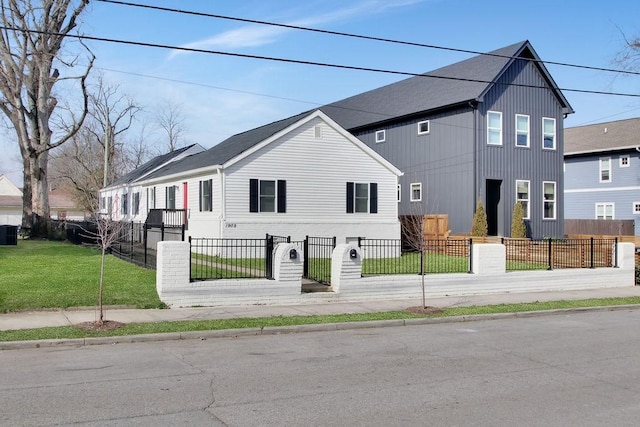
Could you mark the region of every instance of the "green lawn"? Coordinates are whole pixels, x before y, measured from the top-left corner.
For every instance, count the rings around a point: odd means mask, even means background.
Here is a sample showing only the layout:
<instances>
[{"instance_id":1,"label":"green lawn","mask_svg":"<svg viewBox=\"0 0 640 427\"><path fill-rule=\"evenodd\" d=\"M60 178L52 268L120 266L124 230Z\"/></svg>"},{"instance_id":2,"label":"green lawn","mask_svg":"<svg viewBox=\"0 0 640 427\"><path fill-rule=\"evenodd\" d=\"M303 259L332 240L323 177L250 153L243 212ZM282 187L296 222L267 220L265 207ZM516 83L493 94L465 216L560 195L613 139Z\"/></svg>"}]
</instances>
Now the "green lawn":
<instances>
[{"instance_id":1,"label":"green lawn","mask_svg":"<svg viewBox=\"0 0 640 427\"><path fill-rule=\"evenodd\" d=\"M96 249L59 242L35 240L18 240L18 246L0 246L0 312L20 310L48 308L61 308L97 305L98 297L100 266L100 252ZM142 268L108 255L106 261L105 270L104 305L124 305L142 308L156 308L164 306L157 296L155 285L155 271Z\"/></svg>"}]
</instances>

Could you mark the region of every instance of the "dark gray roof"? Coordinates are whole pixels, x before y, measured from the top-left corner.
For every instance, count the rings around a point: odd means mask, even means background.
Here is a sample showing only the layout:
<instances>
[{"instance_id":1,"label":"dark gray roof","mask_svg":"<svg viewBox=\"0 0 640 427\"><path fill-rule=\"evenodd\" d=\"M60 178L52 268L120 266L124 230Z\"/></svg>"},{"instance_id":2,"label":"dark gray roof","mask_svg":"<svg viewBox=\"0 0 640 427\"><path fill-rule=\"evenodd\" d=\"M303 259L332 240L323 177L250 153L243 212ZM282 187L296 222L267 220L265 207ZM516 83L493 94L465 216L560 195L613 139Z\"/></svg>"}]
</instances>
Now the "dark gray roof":
<instances>
[{"instance_id":1,"label":"dark gray roof","mask_svg":"<svg viewBox=\"0 0 640 427\"><path fill-rule=\"evenodd\" d=\"M270 137L305 117L312 112L308 111L289 118L268 124L233 136L205 151L191 155L177 161L173 162L144 178L151 179L171 175L173 174L204 167L223 164Z\"/></svg>"},{"instance_id":2,"label":"dark gray roof","mask_svg":"<svg viewBox=\"0 0 640 427\"><path fill-rule=\"evenodd\" d=\"M487 55L481 55L417 76L413 77L329 104L319 109L345 129L349 131L398 118L439 109L478 99L486 92L513 60L512 58L519 56L539 60L529 41L523 41L491 52ZM151 179L212 165L220 165L296 122L312 112L312 110L235 135L208 150L185 158L164 167L147 177ZM568 112L573 112L542 63L538 62L541 71L561 102Z\"/></svg>"},{"instance_id":3,"label":"dark gray roof","mask_svg":"<svg viewBox=\"0 0 640 427\"><path fill-rule=\"evenodd\" d=\"M629 119L595 124L569 128L564 129L564 155L571 155L612 151L640 146L640 118Z\"/></svg>"},{"instance_id":4,"label":"dark gray roof","mask_svg":"<svg viewBox=\"0 0 640 427\"><path fill-rule=\"evenodd\" d=\"M198 144L192 144L183 148L179 148L171 152L157 156L130 172L124 175L106 187L109 187L127 184L135 181L165 164L196 145Z\"/></svg>"}]
</instances>

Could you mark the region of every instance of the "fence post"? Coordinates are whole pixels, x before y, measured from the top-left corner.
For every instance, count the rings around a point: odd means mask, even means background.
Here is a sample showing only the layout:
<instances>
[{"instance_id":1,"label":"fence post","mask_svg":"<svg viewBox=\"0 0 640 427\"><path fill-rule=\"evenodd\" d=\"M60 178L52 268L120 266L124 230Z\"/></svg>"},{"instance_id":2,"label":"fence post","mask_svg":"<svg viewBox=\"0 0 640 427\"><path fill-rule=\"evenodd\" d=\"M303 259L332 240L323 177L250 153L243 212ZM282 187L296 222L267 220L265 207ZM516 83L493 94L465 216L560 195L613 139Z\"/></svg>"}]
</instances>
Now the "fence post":
<instances>
[{"instance_id":1,"label":"fence post","mask_svg":"<svg viewBox=\"0 0 640 427\"><path fill-rule=\"evenodd\" d=\"M303 277L306 278L309 276L309 237L308 234L305 238L303 245L304 256L303 269Z\"/></svg>"},{"instance_id":2,"label":"fence post","mask_svg":"<svg viewBox=\"0 0 640 427\"><path fill-rule=\"evenodd\" d=\"M134 256L134 236L133 238L134 232L134 225L133 221L131 221L130 240L130 262L133 260Z\"/></svg>"},{"instance_id":3,"label":"fence post","mask_svg":"<svg viewBox=\"0 0 640 427\"><path fill-rule=\"evenodd\" d=\"M547 270L551 270L553 269L552 260L552 239L550 236L548 239L548 266Z\"/></svg>"},{"instance_id":4,"label":"fence post","mask_svg":"<svg viewBox=\"0 0 640 427\"><path fill-rule=\"evenodd\" d=\"M614 243L614 264L614 268L618 268L618 239L616 236Z\"/></svg>"},{"instance_id":5,"label":"fence post","mask_svg":"<svg viewBox=\"0 0 640 427\"><path fill-rule=\"evenodd\" d=\"M272 280L273 278L273 254L274 238L267 233L265 239L265 273L266 278Z\"/></svg>"},{"instance_id":6,"label":"fence post","mask_svg":"<svg viewBox=\"0 0 640 427\"><path fill-rule=\"evenodd\" d=\"M144 257L144 262L145 268L147 265L147 261L148 263L147 256L147 243L148 245L147 236L147 226L146 221L143 225L143 237Z\"/></svg>"},{"instance_id":7,"label":"fence post","mask_svg":"<svg viewBox=\"0 0 640 427\"><path fill-rule=\"evenodd\" d=\"M161 224L161 239L159 240L164 241L164 232L165 228L164 223L163 221Z\"/></svg>"},{"instance_id":8,"label":"fence post","mask_svg":"<svg viewBox=\"0 0 640 427\"><path fill-rule=\"evenodd\" d=\"M191 237L190 235L188 239L189 245L189 280L191 283L192 279L192 260L191 262L192 254L192 248ZM146 250L145 248L145 252L146 254Z\"/></svg>"},{"instance_id":9,"label":"fence post","mask_svg":"<svg viewBox=\"0 0 640 427\"><path fill-rule=\"evenodd\" d=\"M591 237L590 240L590 268L594 269L594 237Z\"/></svg>"},{"instance_id":10,"label":"fence post","mask_svg":"<svg viewBox=\"0 0 640 427\"><path fill-rule=\"evenodd\" d=\"M186 225L184 224L182 224L181 229L181 241L185 241L185 233Z\"/></svg>"},{"instance_id":11,"label":"fence post","mask_svg":"<svg viewBox=\"0 0 640 427\"><path fill-rule=\"evenodd\" d=\"M472 273L473 269L473 263L472 259L473 259L472 255L473 243L473 239L471 238L469 239L468 254L468 273Z\"/></svg>"}]
</instances>

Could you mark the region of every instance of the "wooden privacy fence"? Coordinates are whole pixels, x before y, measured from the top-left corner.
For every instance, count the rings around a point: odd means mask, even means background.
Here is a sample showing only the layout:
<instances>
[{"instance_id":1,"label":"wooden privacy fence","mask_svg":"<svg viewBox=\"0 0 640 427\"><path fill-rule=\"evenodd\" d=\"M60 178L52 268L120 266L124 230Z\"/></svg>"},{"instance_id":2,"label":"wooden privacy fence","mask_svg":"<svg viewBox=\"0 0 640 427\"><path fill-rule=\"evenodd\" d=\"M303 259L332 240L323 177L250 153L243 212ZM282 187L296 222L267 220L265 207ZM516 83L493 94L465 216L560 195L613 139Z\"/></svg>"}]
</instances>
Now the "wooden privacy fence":
<instances>
[{"instance_id":1,"label":"wooden privacy fence","mask_svg":"<svg viewBox=\"0 0 640 427\"><path fill-rule=\"evenodd\" d=\"M564 219L564 231L565 235L570 235L613 236L632 236L635 234L634 229L634 220L624 220L570 219Z\"/></svg>"}]
</instances>

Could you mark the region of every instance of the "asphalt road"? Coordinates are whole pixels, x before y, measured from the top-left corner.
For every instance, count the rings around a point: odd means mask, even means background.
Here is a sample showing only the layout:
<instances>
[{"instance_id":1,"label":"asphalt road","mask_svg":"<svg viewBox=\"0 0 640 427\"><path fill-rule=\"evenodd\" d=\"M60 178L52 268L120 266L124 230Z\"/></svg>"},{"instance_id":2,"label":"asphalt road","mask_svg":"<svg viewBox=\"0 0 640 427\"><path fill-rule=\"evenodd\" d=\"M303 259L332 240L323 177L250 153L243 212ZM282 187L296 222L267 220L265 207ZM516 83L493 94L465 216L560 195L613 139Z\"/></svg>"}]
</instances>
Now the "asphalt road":
<instances>
[{"instance_id":1,"label":"asphalt road","mask_svg":"<svg viewBox=\"0 0 640 427\"><path fill-rule=\"evenodd\" d=\"M566 426L637 425L640 415L640 310L599 312L499 320L216 339L1 351L0 356L0 425L36 425L157 426L161 425L300 426L506 425L513 426Z\"/></svg>"}]
</instances>

